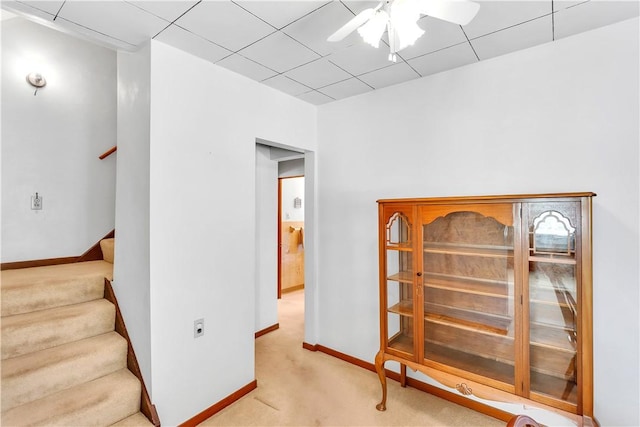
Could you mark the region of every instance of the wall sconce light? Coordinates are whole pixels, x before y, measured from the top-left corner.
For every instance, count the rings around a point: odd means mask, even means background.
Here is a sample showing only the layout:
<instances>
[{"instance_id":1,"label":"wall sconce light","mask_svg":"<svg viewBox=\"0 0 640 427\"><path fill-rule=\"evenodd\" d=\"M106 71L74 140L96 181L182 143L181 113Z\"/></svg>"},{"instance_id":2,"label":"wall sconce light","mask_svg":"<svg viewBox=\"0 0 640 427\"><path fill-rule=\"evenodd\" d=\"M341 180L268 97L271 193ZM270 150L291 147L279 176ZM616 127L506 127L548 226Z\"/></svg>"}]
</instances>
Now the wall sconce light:
<instances>
[{"instance_id":1,"label":"wall sconce light","mask_svg":"<svg viewBox=\"0 0 640 427\"><path fill-rule=\"evenodd\" d=\"M35 72L31 72L33 73L28 74L26 78L29 83L36 88L34 93L34 97L37 93L38 89L43 87L46 85L46 81L44 77L39 73Z\"/></svg>"}]
</instances>

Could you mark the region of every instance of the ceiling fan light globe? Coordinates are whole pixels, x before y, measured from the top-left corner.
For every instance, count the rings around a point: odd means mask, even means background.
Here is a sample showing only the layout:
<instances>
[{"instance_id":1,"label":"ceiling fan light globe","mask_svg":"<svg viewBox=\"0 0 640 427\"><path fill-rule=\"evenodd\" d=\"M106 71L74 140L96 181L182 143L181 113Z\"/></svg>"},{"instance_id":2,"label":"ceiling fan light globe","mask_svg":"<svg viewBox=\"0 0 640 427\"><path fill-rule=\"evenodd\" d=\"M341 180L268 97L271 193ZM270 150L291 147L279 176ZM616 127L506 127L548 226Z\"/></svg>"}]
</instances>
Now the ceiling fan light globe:
<instances>
[{"instance_id":1,"label":"ceiling fan light globe","mask_svg":"<svg viewBox=\"0 0 640 427\"><path fill-rule=\"evenodd\" d=\"M415 23L409 25L405 25L401 27L396 27L396 33L399 39L398 50L399 51L409 46L412 46L425 32Z\"/></svg>"},{"instance_id":2,"label":"ceiling fan light globe","mask_svg":"<svg viewBox=\"0 0 640 427\"><path fill-rule=\"evenodd\" d=\"M421 14L416 0L396 0L391 4L390 25L395 29L396 44L396 52L414 44L416 40L422 36L425 32L416 24L420 18Z\"/></svg>"},{"instance_id":3,"label":"ceiling fan light globe","mask_svg":"<svg viewBox=\"0 0 640 427\"><path fill-rule=\"evenodd\" d=\"M357 29L358 32L365 42L376 48L379 47L380 40L386 28L389 16L384 10L378 10L373 17L363 25Z\"/></svg>"}]
</instances>

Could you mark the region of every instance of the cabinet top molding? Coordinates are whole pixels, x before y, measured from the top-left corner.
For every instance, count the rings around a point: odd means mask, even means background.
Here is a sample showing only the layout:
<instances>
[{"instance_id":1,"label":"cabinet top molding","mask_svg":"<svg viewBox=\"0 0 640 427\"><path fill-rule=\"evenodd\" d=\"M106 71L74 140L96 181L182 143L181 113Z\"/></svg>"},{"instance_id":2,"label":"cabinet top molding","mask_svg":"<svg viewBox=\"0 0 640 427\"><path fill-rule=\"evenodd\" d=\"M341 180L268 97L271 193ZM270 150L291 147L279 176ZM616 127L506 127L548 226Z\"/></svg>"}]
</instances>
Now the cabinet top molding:
<instances>
[{"instance_id":1,"label":"cabinet top molding","mask_svg":"<svg viewBox=\"0 0 640 427\"><path fill-rule=\"evenodd\" d=\"M536 194L502 195L488 195L466 196L439 197L423 198L411 198L383 199L377 200L377 203L455 203L484 202L491 203L509 201L537 200L544 199L576 198L585 197L595 197L597 193L589 192L575 192L573 193L558 193Z\"/></svg>"}]
</instances>

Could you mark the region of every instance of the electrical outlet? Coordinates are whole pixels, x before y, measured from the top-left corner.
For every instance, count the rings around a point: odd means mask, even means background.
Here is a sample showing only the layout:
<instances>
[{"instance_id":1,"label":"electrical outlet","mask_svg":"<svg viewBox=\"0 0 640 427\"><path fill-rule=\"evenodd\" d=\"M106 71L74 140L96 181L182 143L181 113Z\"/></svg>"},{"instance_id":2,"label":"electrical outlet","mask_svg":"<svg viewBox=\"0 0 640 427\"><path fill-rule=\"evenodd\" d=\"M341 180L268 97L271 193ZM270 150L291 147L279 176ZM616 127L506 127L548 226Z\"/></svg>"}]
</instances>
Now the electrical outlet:
<instances>
[{"instance_id":1,"label":"electrical outlet","mask_svg":"<svg viewBox=\"0 0 640 427\"><path fill-rule=\"evenodd\" d=\"M194 321L194 338L196 338L200 337L204 335L204 319L199 319Z\"/></svg>"},{"instance_id":2,"label":"electrical outlet","mask_svg":"<svg viewBox=\"0 0 640 427\"><path fill-rule=\"evenodd\" d=\"M41 195L40 197L36 191L35 196L31 196L31 209L34 210L41 210L43 205L43 201Z\"/></svg>"}]
</instances>

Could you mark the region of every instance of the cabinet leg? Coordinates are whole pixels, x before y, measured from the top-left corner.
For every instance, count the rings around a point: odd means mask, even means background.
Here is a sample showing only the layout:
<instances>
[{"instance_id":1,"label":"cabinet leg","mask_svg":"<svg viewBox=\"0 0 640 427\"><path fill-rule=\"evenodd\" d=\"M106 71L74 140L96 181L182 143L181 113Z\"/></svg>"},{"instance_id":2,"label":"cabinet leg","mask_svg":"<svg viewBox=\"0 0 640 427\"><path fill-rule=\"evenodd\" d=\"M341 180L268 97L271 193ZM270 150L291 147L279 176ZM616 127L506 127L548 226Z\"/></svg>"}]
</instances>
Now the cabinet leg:
<instances>
[{"instance_id":1,"label":"cabinet leg","mask_svg":"<svg viewBox=\"0 0 640 427\"><path fill-rule=\"evenodd\" d=\"M402 364L400 366L400 383L401 387L405 388L406 386L406 365Z\"/></svg>"},{"instance_id":2,"label":"cabinet leg","mask_svg":"<svg viewBox=\"0 0 640 427\"><path fill-rule=\"evenodd\" d=\"M375 365L377 373L378 374L382 389L382 399L380 403L376 405L376 409L380 411L385 411L386 409L387 388L385 371L384 368L384 353L380 350L375 357Z\"/></svg>"}]
</instances>

